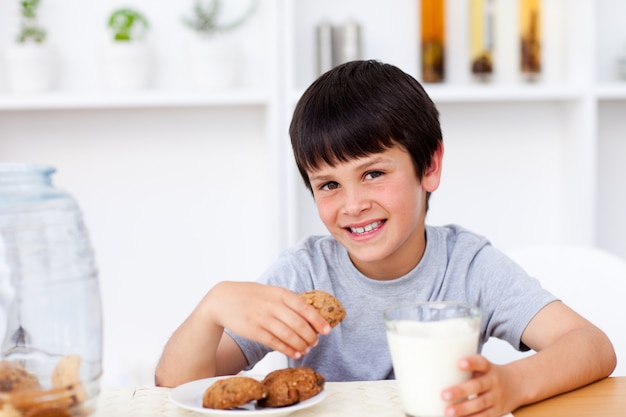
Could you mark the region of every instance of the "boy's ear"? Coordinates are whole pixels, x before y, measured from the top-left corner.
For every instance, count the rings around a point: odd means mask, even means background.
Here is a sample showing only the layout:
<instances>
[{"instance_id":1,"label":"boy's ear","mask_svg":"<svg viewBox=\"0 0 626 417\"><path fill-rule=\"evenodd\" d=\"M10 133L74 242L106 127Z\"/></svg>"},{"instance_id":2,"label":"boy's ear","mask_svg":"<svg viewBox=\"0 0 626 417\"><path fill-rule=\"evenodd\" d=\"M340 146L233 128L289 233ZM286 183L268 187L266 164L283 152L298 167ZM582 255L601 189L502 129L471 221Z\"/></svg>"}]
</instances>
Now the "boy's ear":
<instances>
[{"instance_id":1,"label":"boy's ear","mask_svg":"<svg viewBox=\"0 0 626 417\"><path fill-rule=\"evenodd\" d=\"M442 170L442 162L444 151L444 146L442 142L440 142L438 148L434 153L432 157L430 166L422 178L421 185L424 190L431 193L435 191L438 187L440 183L441 174Z\"/></svg>"}]
</instances>

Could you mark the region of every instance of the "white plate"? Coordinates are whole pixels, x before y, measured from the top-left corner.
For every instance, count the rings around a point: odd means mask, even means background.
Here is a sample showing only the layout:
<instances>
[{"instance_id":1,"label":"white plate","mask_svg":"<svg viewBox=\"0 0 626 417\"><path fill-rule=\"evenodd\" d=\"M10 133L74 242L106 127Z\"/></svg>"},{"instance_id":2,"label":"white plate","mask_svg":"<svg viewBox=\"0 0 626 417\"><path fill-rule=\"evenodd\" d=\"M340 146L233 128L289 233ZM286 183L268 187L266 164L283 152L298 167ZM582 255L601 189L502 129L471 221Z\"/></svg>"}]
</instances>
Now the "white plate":
<instances>
[{"instance_id":1,"label":"white plate","mask_svg":"<svg viewBox=\"0 0 626 417\"><path fill-rule=\"evenodd\" d=\"M228 378L228 376L209 378L189 382L181 385L171 390L169 395L170 401L182 408L213 416L230 417L240 416L251 417L255 416L272 417L284 416L296 411L314 406L323 400L326 395L325 389L313 397L290 406L275 408L256 408L255 403L249 403L237 409L224 410L204 408L202 405L202 397L206 389L219 379Z\"/></svg>"}]
</instances>

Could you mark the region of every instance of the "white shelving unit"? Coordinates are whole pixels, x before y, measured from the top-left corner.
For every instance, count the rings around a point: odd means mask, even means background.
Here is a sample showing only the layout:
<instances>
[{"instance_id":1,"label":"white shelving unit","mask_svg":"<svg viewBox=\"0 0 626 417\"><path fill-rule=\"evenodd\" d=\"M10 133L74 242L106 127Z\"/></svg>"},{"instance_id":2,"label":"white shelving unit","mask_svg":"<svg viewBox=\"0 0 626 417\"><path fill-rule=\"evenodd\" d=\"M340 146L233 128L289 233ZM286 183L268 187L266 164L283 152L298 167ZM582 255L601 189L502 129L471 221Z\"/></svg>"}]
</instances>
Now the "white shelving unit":
<instances>
[{"instance_id":1,"label":"white shelving unit","mask_svg":"<svg viewBox=\"0 0 626 417\"><path fill-rule=\"evenodd\" d=\"M103 109L185 107L219 107L226 106L230 107L267 106L270 101L270 96L267 92L259 90L247 90L220 92L209 94L198 92L176 91L161 91L149 90L140 92L106 93L95 93L54 91L44 94L33 96L21 96L17 97L10 95L0 96L0 111L55 110Z\"/></svg>"},{"instance_id":2,"label":"white shelving unit","mask_svg":"<svg viewBox=\"0 0 626 417\"><path fill-rule=\"evenodd\" d=\"M182 50L188 35L177 17L189 11L192 2L135 1L152 19L152 37L161 70L152 89L127 95L99 91L94 48L103 35L102 16L119 5L109 0L88 7L69 0L43 3L56 44L65 70L57 90L42 95L16 96L0 89L0 160L44 162L58 166L57 183L74 194L85 212L100 266L105 306L105 363L110 383L144 384L165 340L210 286L223 279L254 279L282 249L310 233L325 233L293 162L287 131L293 107L304 90L315 78L315 26L325 18L338 25L353 18L363 26L364 57L392 63L418 76L418 0L361 1L353 0L261 0L261 13L243 35L248 43L247 68L255 81L235 91L200 93L186 87ZM549 80L535 84L510 83L472 84L464 55L466 5L449 0L449 79L445 84L425 86L440 110L446 151L442 186L432 195L429 224L459 223L485 235L505 251L532 244L562 242L595 244L626 258L626 196L622 183L626 177L626 117L626 82L619 81L614 66L618 56L626 52L626 27L619 18L626 15L626 3L619 0L547 0L553 20L555 4L559 4L558 34L549 46L563 54ZM10 39L9 5L0 5L0 48ZM75 38L65 20L67 11L77 7L82 14L80 39ZM144 326L140 341L137 336L136 326ZM154 295L146 298L147 285Z\"/></svg>"},{"instance_id":3,"label":"white shelving unit","mask_svg":"<svg viewBox=\"0 0 626 417\"><path fill-rule=\"evenodd\" d=\"M442 84L424 84L440 110L446 150L442 187L434 194L428 221L435 224L460 223L486 235L497 245L506 250L539 243L562 242L595 244L626 257L626 241L614 231L626 229L622 214L626 208L626 200L619 190L620 178L626 178L626 171L617 161L626 154L620 140L624 126L621 114L626 106L626 83L619 81L615 69L618 54L626 52L626 30L617 17L626 14L626 5L614 0L580 0L561 2L554 0L544 3L546 24L560 30L546 30L546 49L560 53L559 61L544 59L551 77L535 84L518 82L481 84L473 83L468 73L464 40L467 36L466 5L448 1L447 48L454 56L447 55L448 80ZM295 34L286 49L288 57L285 64L289 70L286 120L303 90L314 78L314 29L319 22L326 19L339 24L350 19L358 21L363 27L364 57L392 62L418 78L417 33L418 1L393 0L382 10L377 2L335 2L322 0L317 2L286 2L286 32ZM324 233L309 195L294 172L290 179L289 244L310 233ZM610 170L605 163L613 159Z\"/></svg>"}]
</instances>

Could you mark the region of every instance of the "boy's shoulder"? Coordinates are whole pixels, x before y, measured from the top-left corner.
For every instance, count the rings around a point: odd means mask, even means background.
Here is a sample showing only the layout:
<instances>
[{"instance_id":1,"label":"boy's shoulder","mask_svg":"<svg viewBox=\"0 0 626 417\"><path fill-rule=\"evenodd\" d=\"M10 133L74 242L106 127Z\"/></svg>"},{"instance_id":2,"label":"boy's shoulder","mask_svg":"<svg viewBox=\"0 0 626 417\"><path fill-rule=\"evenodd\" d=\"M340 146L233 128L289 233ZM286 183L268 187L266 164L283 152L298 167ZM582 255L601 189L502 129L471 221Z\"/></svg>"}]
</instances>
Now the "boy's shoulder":
<instances>
[{"instance_id":1,"label":"boy's shoulder","mask_svg":"<svg viewBox=\"0 0 626 417\"><path fill-rule=\"evenodd\" d=\"M462 267L468 267L471 265L501 263L503 256L500 251L493 247L488 239L484 236L474 232L462 226L453 224L441 226L426 226L427 243L424 258L424 263L431 266L436 265L444 265L448 268L461 266Z\"/></svg>"},{"instance_id":2,"label":"boy's shoulder","mask_svg":"<svg viewBox=\"0 0 626 417\"><path fill-rule=\"evenodd\" d=\"M457 224L447 224L449 225L437 226L426 225L427 241L434 242L438 242L448 247L454 247L458 245L473 247L483 247L490 244L486 237Z\"/></svg>"},{"instance_id":3,"label":"boy's shoulder","mask_svg":"<svg viewBox=\"0 0 626 417\"><path fill-rule=\"evenodd\" d=\"M336 253L336 250L341 247L341 246L335 238L330 235L311 235L305 237L287 251L295 255L301 254L299 255L327 254Z\"/></svg>"},{"instance_id":4,"label":"boy's shoulder","mask_svg":"<svg viewBox=\"0 0 626 417\"><path fill-rule=\"evenodd\" d=\"M333 287L329 281L331 276L344 276L350 273L349 266L350 262L345 250L331 235L317 235L304 238L294 245L284 250L273 264L261 276L260 281L289 288L297 292L301 292L315 288L324 289Z\"/></svg>"}]
</instances>

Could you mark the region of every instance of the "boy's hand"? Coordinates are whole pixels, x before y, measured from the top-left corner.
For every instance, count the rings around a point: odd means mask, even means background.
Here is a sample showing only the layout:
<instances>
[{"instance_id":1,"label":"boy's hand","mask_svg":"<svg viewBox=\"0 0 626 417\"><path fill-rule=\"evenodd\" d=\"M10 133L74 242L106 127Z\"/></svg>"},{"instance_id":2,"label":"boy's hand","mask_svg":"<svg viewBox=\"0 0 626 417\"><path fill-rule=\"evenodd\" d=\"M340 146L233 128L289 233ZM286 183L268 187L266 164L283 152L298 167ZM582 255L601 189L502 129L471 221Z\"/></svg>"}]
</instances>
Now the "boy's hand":
<instances>
[{"instance_id":1,"label":"boy's hand","mask_svg":"<svg viewBox=\"0 0 626 417\"><path fill-rule=\"evenodd\" d=\"M473 372L473 378L453 387L445 389L442 393L442 397L445 401L458 402L446 408L446 416L495 417L500 417L507 413L512 411L516 403L515 396L516 389L511 377L507 373L507 367L493 364L481 355L474 355L459 361L459 369Z\"/></svg>"},{"instance_id":2,"label":"boy's hand","mask_svg":"<svg viewBox=\"0 0 626 417\"><path fill-rule=\"evenodd\" d=\"M297 359L308 352L318 342L318 334L328 334L331 329L329 325L315 309L295 293L284 288L249 282L222 282L214 287L207 296L207 309L217 324L241 336L261 343L292 358Z\"/></svg>"}]
</instances>

